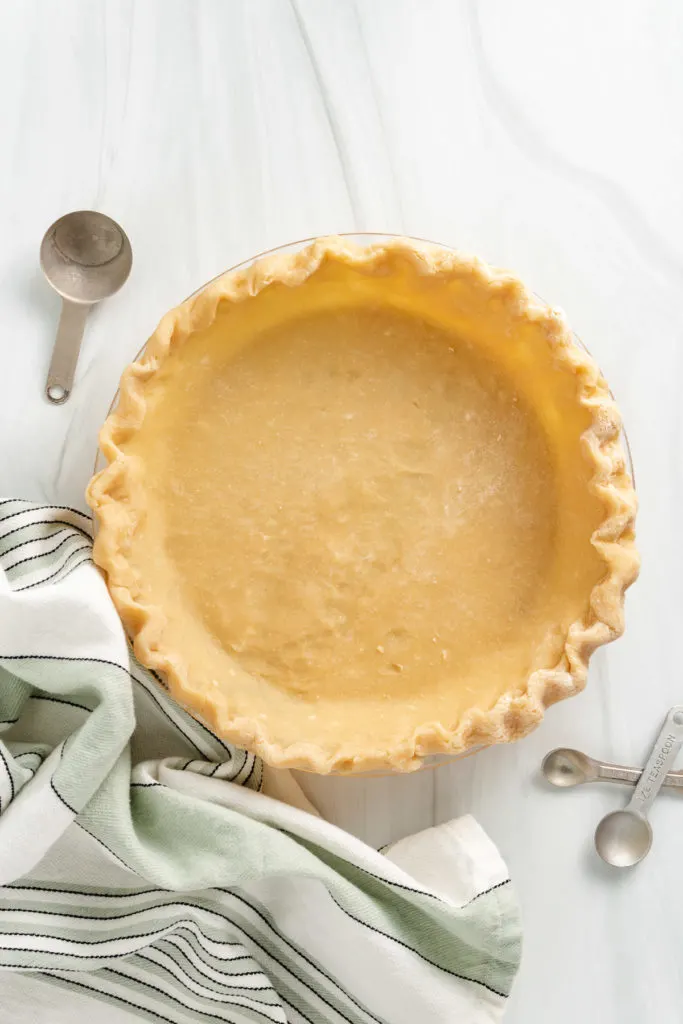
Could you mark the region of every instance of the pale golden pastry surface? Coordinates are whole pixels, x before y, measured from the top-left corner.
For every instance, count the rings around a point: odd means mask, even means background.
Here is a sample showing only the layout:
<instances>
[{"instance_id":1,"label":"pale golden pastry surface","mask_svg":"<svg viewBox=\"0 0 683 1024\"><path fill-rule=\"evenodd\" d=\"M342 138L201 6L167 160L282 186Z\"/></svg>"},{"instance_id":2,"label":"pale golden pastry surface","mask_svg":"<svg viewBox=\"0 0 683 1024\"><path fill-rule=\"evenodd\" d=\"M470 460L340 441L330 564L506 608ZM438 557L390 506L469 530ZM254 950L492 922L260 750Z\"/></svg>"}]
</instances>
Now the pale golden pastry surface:
<instances>
[{"instance_id":1,"label":"pale golden pastry surface","mask_svg":"<svg viewBox=\"0 0 683 1024\"><path fill-rule=\"evenodd\" d=\"M623 593L638 571L633 539L635 499L619 440L620 418L596 365L574 342L562 317L529 294L517 280L453 252L402 240L367 248L327 238L296 254L264 258L245 271L229 273L163 319L141 358L123 374L120 403L103 428L100 445L110 465L91 482L88 497L100 524L94 554L143 663L164 673L172 694L221 735L260 754L272 764L328 771L418 768L422 756L520 737L537 723L547 705L583 687L589 654L623 630Z\"/></svg>"}]
</instances>

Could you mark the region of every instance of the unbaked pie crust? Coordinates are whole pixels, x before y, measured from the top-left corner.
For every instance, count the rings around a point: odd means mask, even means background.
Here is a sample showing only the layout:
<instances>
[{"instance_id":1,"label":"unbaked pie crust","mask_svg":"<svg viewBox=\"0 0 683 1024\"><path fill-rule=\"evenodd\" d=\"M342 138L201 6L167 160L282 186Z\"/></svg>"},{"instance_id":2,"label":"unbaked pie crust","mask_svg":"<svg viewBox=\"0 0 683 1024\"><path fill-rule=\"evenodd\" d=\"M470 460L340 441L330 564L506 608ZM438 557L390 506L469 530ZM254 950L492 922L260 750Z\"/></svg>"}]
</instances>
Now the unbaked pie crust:
<instances>
[{"instance_id":1,"label":"unbaked pie crust","mask_svg":"<svg viewBox=\"0 0 683 1024\"><path fill-rule=\"evenodd\" d=\"M244 270L230 272L163 318L141 356L123 375L118 406L102 428L100 445L109 464L90 484L87 496L99 522L94 554L142 663L162 673L173 696L223 737L262 755L269 764L327 772L418 768L424 757L519 738L539 723L547 706L582 689L591 652L623 632L623 594L638 572L633 529L636 501L621 447L619 414L595 362L575 343L562 314L544 305L513 277L452 251L403 239L366 247L330 237L296 252L265 257Z\"/></svg>"}]
</instances>

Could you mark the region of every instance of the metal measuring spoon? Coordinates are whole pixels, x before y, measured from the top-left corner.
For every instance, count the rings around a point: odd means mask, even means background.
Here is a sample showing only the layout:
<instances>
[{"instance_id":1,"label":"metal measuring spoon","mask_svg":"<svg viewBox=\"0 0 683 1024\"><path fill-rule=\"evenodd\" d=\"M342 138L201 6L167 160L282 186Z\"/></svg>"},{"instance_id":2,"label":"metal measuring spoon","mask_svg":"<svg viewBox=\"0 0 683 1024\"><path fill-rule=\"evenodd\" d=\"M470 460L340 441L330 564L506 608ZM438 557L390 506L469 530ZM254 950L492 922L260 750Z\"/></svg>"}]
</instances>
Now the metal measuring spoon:
<instances>
[{"instance_id":1,"label":"metal measuring spoon","mask_svg":"<svg viewBox=\"0 0 683 1024\"><path fill-rule=\"evenodd\" d=\"M128 278L132 263L132 253L129 240L121 227L106 215L92 211L77 211L61 217L46 232L40 247L40 265L49 283L62 298L62 309L46 385L46 398L55 405L67 401L71 391L86 320L90 307L118 291Z\"/></svg>"},{"instance_id":2,"label":"metal measuring spoon","mask_svg":"<svg viewBox=\"0 0 683 1024\"><path fill-rule=\"evenodd\" d=\"M557 748L546 755L542 765L542 771L547 781L557 787L564 788L573 787L587 783L602 781L635 785L642 775L642 770L598 761L580 751L569 748ZM674 771L667 774L662 782L663 786L683 789L683 771Z\"/></svg>"},{"instance_id":3,"label":"metal measuring spoon","mask_svg":"<svg viewBox=\"0 0 683 1024\"><path fill-rule=\"evenodd\" d=\"M676 706L670 709L645 767L626 808L606 815L598 825L595 835L596 849L602 859L613 866L622 867L632 866L640 862L649 852L652 842L652 829L647 817L647 813L661 786L668 769L673 763L683 743L683 706Z\"/></svg>"}]
</instances>

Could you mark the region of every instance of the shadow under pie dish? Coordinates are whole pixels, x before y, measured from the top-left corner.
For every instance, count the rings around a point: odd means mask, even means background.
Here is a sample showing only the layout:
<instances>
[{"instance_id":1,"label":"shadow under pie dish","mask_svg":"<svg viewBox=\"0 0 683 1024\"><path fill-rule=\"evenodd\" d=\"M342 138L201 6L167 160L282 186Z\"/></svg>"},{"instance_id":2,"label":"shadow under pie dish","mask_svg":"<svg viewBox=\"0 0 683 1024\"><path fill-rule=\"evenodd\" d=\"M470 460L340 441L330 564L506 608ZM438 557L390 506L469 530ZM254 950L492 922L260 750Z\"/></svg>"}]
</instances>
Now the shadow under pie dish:
<instances>
[{"instance_id":1,"label":"shadow under pie dish","mask_svg":"<svg viewBox=\"0 0 683 1024\"><path fill-rule=\"evenodd\" d=\"M594 360L576 345L562 314L539 301L516 278L454 251L405 238L358 245L341 236L274 253L222 276L162 319L140 358L123 373L118 404L101 431L100 446L108 464L90 483L87 497L99 523L94 553L141 663L162 673L173 696L221 736L260 755L272 765L324 772L414 770L428 757L520 738L539 723L547 706L584 688L591 652L622 633L624 592L639 570L633 531L636 501L621 445L619 414Z\"/></svg>"}]
</instances>

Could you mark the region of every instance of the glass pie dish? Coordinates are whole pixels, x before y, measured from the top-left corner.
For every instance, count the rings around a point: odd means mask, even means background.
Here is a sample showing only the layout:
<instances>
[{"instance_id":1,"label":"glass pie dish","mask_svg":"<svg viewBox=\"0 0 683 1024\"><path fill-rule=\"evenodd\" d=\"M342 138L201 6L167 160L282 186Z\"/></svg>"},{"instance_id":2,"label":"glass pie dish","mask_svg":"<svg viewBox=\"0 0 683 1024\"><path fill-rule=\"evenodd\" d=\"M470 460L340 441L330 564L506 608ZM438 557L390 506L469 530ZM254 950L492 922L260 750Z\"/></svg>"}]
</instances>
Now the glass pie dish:
<instances>
[{"instance_id":1,"label":"glass pie dish","mask_svg":"<svg viewBox=\"0 0 683 1024\"><path fill-rule=\"evenodd\" d=\"M94 551L141 661L167 676L174 697L210 728L280 766L332 773L417 770L523 735L538 723L546 707L584 687L589 654L623 629L623 594L638 570L632 532L635 507L628 451L621 450L620 419L603 378L564 320L511 276L435 243L386 235L348 235L290 244L240 264L201 289L166 317L126 374L102 434L108 465L100 457L89 493L101 527Z\"/></svg>"}]
</instances>

